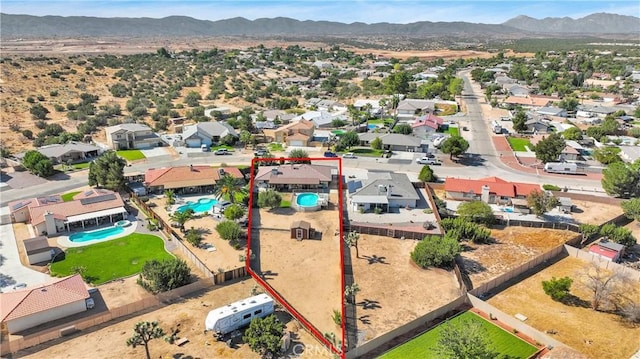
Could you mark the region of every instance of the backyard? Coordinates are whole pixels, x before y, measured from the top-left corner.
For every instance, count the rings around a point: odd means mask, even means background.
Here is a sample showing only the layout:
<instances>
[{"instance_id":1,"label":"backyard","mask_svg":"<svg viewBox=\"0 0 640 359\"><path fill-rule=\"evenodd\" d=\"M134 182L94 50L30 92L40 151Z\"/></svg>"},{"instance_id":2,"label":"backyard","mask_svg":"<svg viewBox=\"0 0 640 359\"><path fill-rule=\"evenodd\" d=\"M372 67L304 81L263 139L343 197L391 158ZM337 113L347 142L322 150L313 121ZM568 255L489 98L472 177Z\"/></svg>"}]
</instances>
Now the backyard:
<instances>
[{"instance_id":1,"label":"backyard","mask_svg":"<svg viewBox=\"0 0 640 359\"><path fill-rule=\"evenodd\" d=\"M518 152L528 152L527 147L529 150L533 150L532 145L529 140L525 138L507 137L507 139L513 151Z\"/></svg>"},{"instance_id":2,"label":"backyard","mask_svg":"<svg viewBox=\"0 0 640 359\"><path fill-rule=\"evenodd\" d=\"M82 273L88 282L97 285L116 279L132 275L139 272L146 261L155 259L162 260L173 258L173 256L165 251L163 240L157 236L136 233L120 238L82 247L67 248L64 259L53 263L51 267L51 275L56 276L69 276L82 267Z\"/></svg>"},{"instance_id":3,"label":"backyard","mask_svg":"<svg viewBox=\"0 0 640 359\"><path fill-rule=\"evenodd\" d=\"M391 118L387 118L383 119L370 119L366 122L370 125L382 125L389 126L395 121Z\"/></svg>"},{"instance_id":4,"label":"backyard","mask_svg":"<svg viewBox=\"0 0 640 359\"><path fill-rule=\"evenodd\" d=\"M354 280L361 290L356 297L356 328L363 333L363 340L368 341L440 307L460 296L459 287L454 272L436 268L421 269L411 263L410 254L418 241L364 234L360 234L358 245L359 258L356 257L356 251L353 247L350 253Z\"/></svg>"},{"instance_id":5,"label":"backyard","mask_svg":"<svg viewBox=\"0 0 640 359\"><path fill-rule=\"evenodd\" d=\"M450 325L457 325L464 320L478 320L486 331L487 337L492 344L493 350L500 354L509 358L528 358L539 350L536 347L484 319L471 311L468 311L454 317L406 343L397 347L381 356L382 359L391 359L418 358L437 357L433 351L436 347L439 339L439 335L445 326Z\"/></svg>"},{"instance_id":6,"label":"backyard","mask_svg":"<svg viewBox=\"0 0 640 359\"><path fill-rule=\"evenodd\" d=\"M604 359L609 358L630 358L638 349L638 338L640 334L640 328L626 324L615 314L592 310L587 303L591 297L589 291L583 286L581 274L586 272L591 264L573 257L566 257L533 275L523 280L490 298L487 302L502 311L510 315L520 313L527 317L526 324L542 332L548 331L553 332L552 337L592 358ZM569 305L552 300L550 296L544 293L541 282L555 277L559 278L568 276L574 280L570 291L571 295L576 296L575 304ZM625 293L636 302L640 302L640 287L636 282L633 290Z\"/></svg>"},{"instance_id":7,"label":"backyard","mask_svg":"<svg viewBox=\"0 0 640 359\"><path fill-rule=\"evenodd\" d=\"M140 160L146 158L144 154L139 150L120 150L116 152L118 156L123 158L128 161L133 161Z\"/></svg>"}]
</instances>

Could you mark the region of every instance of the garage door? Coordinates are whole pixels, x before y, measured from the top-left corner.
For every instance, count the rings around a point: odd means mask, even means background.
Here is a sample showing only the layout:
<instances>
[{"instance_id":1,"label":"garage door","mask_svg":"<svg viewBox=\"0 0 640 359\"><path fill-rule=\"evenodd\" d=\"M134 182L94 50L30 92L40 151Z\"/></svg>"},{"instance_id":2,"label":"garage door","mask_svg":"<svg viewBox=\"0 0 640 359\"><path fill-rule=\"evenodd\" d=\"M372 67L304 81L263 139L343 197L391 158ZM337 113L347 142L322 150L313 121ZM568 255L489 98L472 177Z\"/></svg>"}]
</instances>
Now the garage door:
<instances>
[{"instance_id":1,"label":"garage door","mask_svg":"<svg viewBox=\"0 0 640 359\"><path fill-rule=\"evenodd\" d=\"M291 141L290 142L290 146L296 146L300 147L304 146L304 145L303 141L299 140L293 140Z\"/></svg>"},{"instance_id":2,"label":"garage door","mask_svg":"<svg viewBox=\"0 0 640 359\"><path fill-rule=\"evenodd\" d=\"M149 143L139 143L135 145L135 149L148 149L153 148L153 144Z\"/></svg>"},{"instance_id":3,"label":"garage door","mask_svg":"<svg viewBox=\"0 0 640 359\"><path fill-rule=\"evenodd\" d=\"M190 139L186 140L186 143L187 147L196 148L201 146L201 141L198 137L198 139Z\"/></svg>"}]
</instances>

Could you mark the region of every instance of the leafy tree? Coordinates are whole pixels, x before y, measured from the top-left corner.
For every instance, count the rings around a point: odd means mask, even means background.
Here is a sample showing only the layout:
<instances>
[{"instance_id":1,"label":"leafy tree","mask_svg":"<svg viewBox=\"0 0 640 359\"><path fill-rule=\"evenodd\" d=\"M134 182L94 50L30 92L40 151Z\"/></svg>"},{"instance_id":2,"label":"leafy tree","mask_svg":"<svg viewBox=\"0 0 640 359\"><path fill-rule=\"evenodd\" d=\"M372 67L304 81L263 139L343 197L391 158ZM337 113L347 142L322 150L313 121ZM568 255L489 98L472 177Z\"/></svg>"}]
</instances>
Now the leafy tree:
<instances>
[{"instance_id":1,"label":"leafy tree","mask_svg":"<svg viewBox=\"0 0 640 359\"><path fill-rule=\"evenodd\" d=\"M192 227L193 228L189 229L185 235L185 240L189 243L194 246L199 246L202 241L202 236L198 230Z\"/></svg>"},{"instance_id":2,"label":"leafy tree","mask_svg":"<svg viewBox=\"0 0 640 359\"><path fill-rule=\"evenodd\" d=\"M634 198L632 199L627 201L623 201L621 204L623 210L626 217L630 219L635 220L640 222L640 198Z\"/></svg>"},{"instance_id":3,"label":"leafy tree","mask_svg":"<svg viewBox=\"0 0 640 359\"><path fill-rule=\"evenodd\" d=\"M583 239L582 241L584 242L589 240L599 233L600 229L598 225L594 225L585 223L579 225L579 230L582 235Z\"/></svg>"},{"instance_id":4,"label":"leafy tree","mask_svg":"<svg viewBox=\"0 0 640 359\"><path fill-rule=\"evenodd\" d=\"M269 356L274 356L279 352L281 345L281 341L284 331L284 324L279 321L275 315L272 314L263 318L256 318L251 321L249 326L246 330L243 337L243 341L248 344L252 351L256 352L264 357Z\"/></svg>"},{"instance_id":5,"label":"leafy tree","mask_svg":"<svg viewBox=\"0 0 640 359\"><path fill-rule=\"evenodd\" d=\"M115 151L107 151L92 162L89 168L89 185L103 187L112 190L117 191L123 188L124 184L124 168L126 165L126 161L118 156Z\"/></svg>"},{"instance_id":6,"label":"leafy tree","mask_svg":"<svg viewBox=\"0 0 640 359\"><path fill-rule=\"evenodd\" d=\"M400 72L395 72L390 75L383 80L384 93L388 95L402 94L406 94L409 89L409 84L412 79L410 74L404 71L398 71Z\"/></svg>"},{"instance_id":7,"label":"leafy tree","mask_svg":"<svg viewBox=\"0 0 640 359\"><path fill-rule=\"evenodd\" d=\"M436 346L433 350L438 358L449 359L462 359L466 358L481 359L490 359L497 358L498 354L493 347L486 329L480 321L482 319L466 319L455 323L449 322L444 323L440 332Z\"/></svg>"},{"instance_id":8,"label":"leafy tree","mask_svg":"<svg viewBox=\"0 0 640 359\"><path fill-rule=\"evenodd\" d=\"M378 137L377 137L373 140L372 140L370 144L372 149L377 150L382 150L383 146L383 144L382 140Z\"/></svg>"},{"instance_id":9,"label":"leafy tree","mask_svg":"<svg viewBox=\"0 0 640 359\"><path fill-rule=\"evenodd\" d=\"M574 97L565 97L565 98L561 100L557 107L559 107L566 110L567 111L575 111L578 105L579 105L579 100Z\"/></svg>"},{"instance_id":10,"label":"leafy tree","mask_svg":"<svg viewBox=\"0 0 640 359\"><path fill-rule=\"evenodd\" d=\"M242 234L242 230L238 224L232 221L227 220L222 222L218 223L215 228L218 233L222 239L227 240L231 242L236 242L240 238Z\"/></svg>"},{"instance_id":11,"label":"leafy tree","mask_svg":"<svg viewBox=\"0 0 640 359\"><path fill-rule=\"evenodd\" d=\"M343 127L348 123L343 120L339 119L333 119L331 123L332 127L337 128Z\"/></svg>"},{"instance_id":12,"label":"leafy tree","mask_svg":"<svg viewBox=\"0 0 640 359\"><path fill-rule=\"evenodd\" d=\"M558 278L553 277L547 281L542 281L542 286L545 293L550 296L555 301L561 301L566 298L570 291L571 285L573 281L571 278L564 276L566 277Z\"/></svg>"},{"instance_id":13,"label":"leafy tree","mask_svg":"<svg viewBox=\"0 0 640 359\"><path fill-rule=\"evenodd\" d=\"M470 240L476 243L488 243L491 238L491 232L489 229L472 222L470 222L463 218L459 217L455 218L446 218L441 221L442 226L448 236L458 241L463 241Z\"/></svg>"},{"instance_id":14,"label":"leafy tree","mask_svg":"<svg viewBox=\"0 0 640 359\"><path fill-rule=\"evenodd\" d=\"M241 218L245 215L245 211L244 208L239 205L235 204L230 206L229 206L225 209L224 214L225 218L229 220L233 221L237 220Z\"/></svg>"},{"instance_id":15,"label":"leafy tree","mask_svg":"<svg viewBox=\"0 0 640 359\"><path fill-rule=\"evenodd\" d=\"M282 201L282 196L277 191L271 190L267 190L265 191L259 192L258 197L258 206L262 208L269 208L271 209L279 207Z\"/></svg>"},{"instance_id":16,"label":"leafy tree","mask_svg":"<svg viewBox=\"0 0 640 359\"><path fill-rule=\"evenodd\" d=\"M292 160L291 163L310 163L309 156L308 152L302 149L295 149L291 151L290 150L289 157L297 160Z\"/></svg>"},{"instance_id":17,"label":"leafy tree","mask_svg":"<svg viewBox=\"0 0 640 359\"><path fill-rule=\"evenodd\" d=\"M530 208L535 215L539 217L559 205L559 200L550 193L546 191L534 190L527 197L527 203Z\"/></svg>"},{"instance_id":18,"label":"leafy tree","mask_svg":"<svg viewBox=\"0 0 640 359\"><path fill-rule=\"evenodd\" d=\"M514 131L521 133L527 130L526 122L527 120L527 116L523 109L519 109L516 113L512 120L513 126Z\"/></svg>"},{"instance_id":19,"label":"leafy tree","mask_svg":"<svg viewBox=\"0 0 640 359\"><path fill-rule=\"evenodd\" d=\"M640 196L640 159L633 164L627 164L623 162L615 162L611 164L603 170L602 186L608 195L616 197L628 198Z\"/></svg>"},{"instance_id":20,"label":"leafy tree","mask_svg":"<svg viewBox=\"0 0 640 359\"><path fill-rule=\"evenodd\" d=\"M40 104L34 104L30 109L30 113L33 117L35 119L42 120L46 119L47 115L50 111L47 108Z\"/></svg>"},{"instance_id":21,"label":"leafy tree","mask_svg":"<svg viewBox=\"0 0 640 359\"><path fill-rule=\"evenodd\" d=\"M165 196L166 206L170 206L174 204L175 202L175 193L173 190L169 189L170 190L165 190L164 194Z\"/></svg>"},{"instance_id":22,"label":"leafy tree","mask_svg":"<svg viewBox=\"0 0 640 359\"><path fill-rule=\"evenodd\" d=\"M195 107L199 105L199 102L202 98L200 94L198 92L194 91L190 91L186 96L184 102L190 107Z\"/></svg>"},{"instance_id":23,"label":"leafy tree","mask_svg":"<svg viewBox=\"0 0 640 359\"><path fill-rule=\"evenodd\" d=\"M344 235L344 241L348 248L349 247L355 247L356 253L356 258L359 258L358 241L360 236L357 232L353 231L352 231L347 234Z\"/></svg>"},{"instance_id":24,"label":"leafy tree","mask_svg":"<svg viewBox=\"0 0 640 359\"><path fill-rule=\"evenodd\" d=\"M451 265L456 255L458 255L461 251L460 245L456 239L449 236L446 236L442 238L437 236L426 236L423 240L419 241L411 253L411 258L416 264L422 268L426 268L431 266L436 267L446 267Z\"/></svg>"},{"instance_id":25,"label":"leafy tree","mask_svg":"<svg viewBox=\"0 0 640 359\"><path fill-rule=\"evenodd\" d=\"M238 141L238 137L235 136L230 134L228 134L226 135L220 139L219 143L222 145L229 146L233 146Z\"/></svg>"},{"instance_id":26,"label":"leafy tree","mask_svg":"<svg viewBox=\"0 0 640 359\"><path fill-rule=\"evenodd\" d=\"M638 105L634 111L633 116L637 118L640 118L640 104L639 107Z\"/></svg>"},{"instance_id":27,"label":"leafy tree","mask_svg":"<svg viewBox=\"0 0 640 359\"><path fill-rule=\"evenodd\" d=\"M43 177L47 177L53 174L54 170L52 161L47 157L39 152L35 150L30 150L25 153L22 163L24 167L28 169L32 173L38 176Z\"/></svg>"},{"instance_id":28,"label":"leafy tree","mask_svg":"<svg viewBox=\"0 0 640 359\"><path fill-rule=\"evenodd\" d=\"M457 207L457 212L458 216L464 220L488 225L493 223L495 219L492 208L486 203L482 201L477 200L473 201L466 202Z\"/></svg>"},{"instance_id":29,"label":"leafy tree","mask_svg":"<svg viewBox=\"0 0 640 359\"><path fill-rule=\"evenodd\" d=\"M397 125L396 125L393 130L396 133L407 135L413 134L412 133L413 131L412 126L406 123L401 123Z\"/></svg>"},{"instance_id":30,"label":"leafy tree","mask_svg":"<svg viewBox=\"0 0 640 359\"><path fill-rule=\"evenodd\" d=\"M235 177L230 174L226 173L214 183L213 193L217 198L222 199L228 199L230 202L235 203L237 202L239 196L246 196L248 191L245 185L243 180Z\"/></svg>"},{"instance_id":31,"label":"leafy tree","mask_svg":"<svg viewBox=\"0 0 640 359\"><path fill-rule=\"evenodd\" d=\"M170 215L170 219L175 222L179 224L180 228L184 231L184 226L186 222L194 218L194 211L190 208L189 208L183 211L176 211Z\"/></svg>"},{"instance_id":32,"label":"leafy tree","mask_svg":"<svg viewBox=\"0 0 640 359\"><path fill-rule=\"evenodd\" d=\"M191 270L185 261L181 259L174 258L162 261L154 260L148 261L143 265L138 282L146 289L154 293L162 292L174 289L185 285L190 282L191 274Z\"/></svg>"},{"instance_id":33,"label":"leafy tree","mask_svg":"<svg viewBox=\"0 0 640 359\"><path fill-rule=\"evenodd\" d=\"M132 337L128 338L126 342L127 346L131 346L134 348L137 346L142 345L144 346L147 359L151 358L149 351L148 344L149 341L163 337L165 334L162 328L158 326L158 322L149 322L143 321L135 324L134 329L134 334Z\"/></svg>"},{"instance_id":34,"label":"leafy tree","mask_svg":"<svg viewBox=\"0 0 640 359\"><path fill-rule=\"evenodd\" d=\"M33 132L31 131L32 130L26 129L21 131L22 135L26 137L28 139L33 139Z\"/></svg>"},{"instance_id":35,"label":"leafy tree","mask_svg":"<svg viewBox=\"0 0 640 359\"><path fill-rule=\"evenodd\" d=\"M598 161L603 164L608 165L615 162L623 161L618 154L619 152L619 148L610 146L598 148L593 152L593 157Z\"/></svg>"},{"instance_id":36,"label":"leafy tree","mask_svg":"<svg viewBox=\"0 0 640 359\"><path fill-rule=\"evenodd\" d=\"M418 179L422 182L436 182L438 178L437 177L434 173L432 169L428 165L424 165L421 170L418 176Z\"/></svg>"},{"instance_id":37,"label":"leafy tree","mask_svg":"<svg viewBox=\"0 0 640 359\"><path fill-rule=\"evenodd\" d=\"M355 131L347 131L341 138L340 143L345 147L348 149L361 143L358 135Z\"/></svg>"},{"instance_id":38,"label":"leafy tree","mask_svg":"<svg viewBox=\"0 0 640 359\"><path fill-rule=\"evenodd\" d=\"M540 160L544 163L556 161L558 160L562 152L566 146L564 139L560 135L556 133L552 133L552 134L538 142L534 147L536 158Z\"/></svg>"},{"instance_id":39,"label":"leafy tree","mask_svg":"<svg viewBox=\"0 0 640 359\"><path fill-rule=\"evenodd\" d=\"M563 136L565 140L578 140L582 139L582 130L576 127L571 127L562 132L562 136Z\"/></svg>"},{"instance_id":40,"label":"leafy tree","mask_svg":"<svg viewBox=\"0 0 640 359\"><path fill-rule=\"evenodd\" d=\"M442 152L450 155L450 159L453 159L454 155L456 157L463 155L467 151L469 147L469 143L462 137L457 135L453 135L448 138L442 142L441 149Z\"/></svg>"}]
</instances>

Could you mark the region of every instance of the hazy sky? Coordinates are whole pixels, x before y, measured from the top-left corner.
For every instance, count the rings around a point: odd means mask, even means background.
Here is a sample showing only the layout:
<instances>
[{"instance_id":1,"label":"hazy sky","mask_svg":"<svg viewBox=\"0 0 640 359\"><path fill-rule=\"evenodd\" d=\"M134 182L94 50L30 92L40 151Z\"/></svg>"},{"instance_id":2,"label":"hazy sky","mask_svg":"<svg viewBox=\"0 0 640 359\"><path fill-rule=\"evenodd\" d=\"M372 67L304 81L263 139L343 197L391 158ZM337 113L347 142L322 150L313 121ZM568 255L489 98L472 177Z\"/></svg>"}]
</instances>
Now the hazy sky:
<instances>
[{"instance_id":1,"label":"hazy sky","mask_svg":"<svg viewBox=\"0 0 640 359\"><path fill-rule=\"evenodd\" d=\"M252 20L259 18L288 17L300 20L324 20L348 23L355 22L374 23L378 22L405 23L420 21L460 21L490 23L500 23L519 15L527 15L536 18L569 16L576 19L596 12L603 12L627 15L640 16L640 0L608 1L597 0L583 1L561 0L551 1L507 0L493 1L424 0L420 1L396 0L372 0L314 1L308 0L286 1L273 1L269 0L257 1L232 0L220 1L192 0L179 1L159 0L143 0L135 1L117 0L105 1L91 0L67 1L45 0L28 0L24 1L2 0L0 4L0 11L9 14L115 17L144 17L159 18L174 15L183 15L205 20L216 20L237 17L242 17Z\"/></svg>"}]
</instances>

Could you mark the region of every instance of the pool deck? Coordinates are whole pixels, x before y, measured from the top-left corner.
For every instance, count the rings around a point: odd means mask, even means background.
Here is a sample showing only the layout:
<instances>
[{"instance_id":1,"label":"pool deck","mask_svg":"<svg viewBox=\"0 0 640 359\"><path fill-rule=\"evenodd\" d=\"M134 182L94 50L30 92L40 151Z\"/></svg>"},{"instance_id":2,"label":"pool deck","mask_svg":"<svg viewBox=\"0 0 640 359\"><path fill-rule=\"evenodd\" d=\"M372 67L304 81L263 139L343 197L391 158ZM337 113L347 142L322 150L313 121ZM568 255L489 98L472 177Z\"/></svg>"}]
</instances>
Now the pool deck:
<instances>
[{"instance_id":1,"label":"pool deck","mask_svg":"<svg viewBox=\"0 0 640 359\"><path fill-rule=\"evenodd\" d=\"M121 227L125 230L118 234L107 237L102 239L92 240L80 242L72 242L68 236L82 231L76 231L72 232L67 235L57 236L57 243L62 247L68 248L73 247L80 247L103 242L123 237L131 234L135 232L137 228L138 224L138 220L130 220L131 225L126 227ZM107 226L93 227L89 228L82 232L89 232L104 229L115 225L115 221L114 223Z\"/></svg>"}]
</instances>

